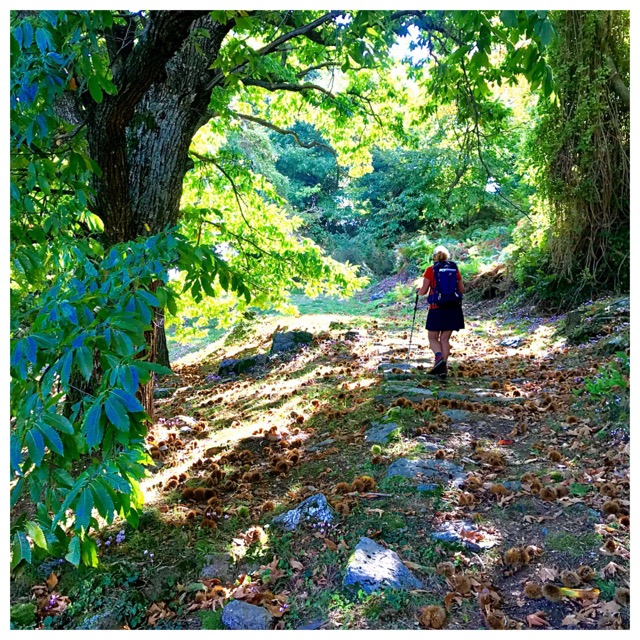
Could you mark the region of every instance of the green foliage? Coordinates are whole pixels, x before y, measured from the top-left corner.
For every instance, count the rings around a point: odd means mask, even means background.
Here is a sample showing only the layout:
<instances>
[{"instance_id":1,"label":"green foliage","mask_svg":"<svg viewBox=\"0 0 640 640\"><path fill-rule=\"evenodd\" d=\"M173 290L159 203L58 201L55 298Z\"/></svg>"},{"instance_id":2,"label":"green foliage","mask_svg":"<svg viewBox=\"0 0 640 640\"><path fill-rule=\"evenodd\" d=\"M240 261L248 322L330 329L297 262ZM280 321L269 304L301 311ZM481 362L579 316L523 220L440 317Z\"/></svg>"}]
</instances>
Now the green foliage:
<instances>
[{"instance_id":1,"label":"green foliage","mask_svg":"<svg viewBox=\"0 0 640 640\"><path fill-rule=\"evenodd\" d=\"M29 603L17 604L10 607L10 620L12 628L21 629L31 628L35 625L36 619L36 605L30 602Z\"/></svg>"},{"instance_id":2,"label":"green foliage","mask_svg":"<svg viewBox=\"0 0 640 640\"><path fill-rule=\"evenodd\" d=\"M624 352L617 352L615 360L600 366L596 375L591 381L585 381L585 389L592 395L598 397L609 396L616 392L626 391L629 387L630 359Z\"/></svg>"},{"instance_id":3,"label":"green foliage","mask_svg":"<svg viewBox=\"0 0 640 640\"><path fill-rule=\"evenodd\" d=\"M526 241L521 244L522 253L516 261L519 281L536 282L536 293L541 297L565 301L566 305L580 301L603 289L626 290L629 282L629 107L618 93L617 84L611 81L612 65L617 70L620 83L628 85L629 55L629 14L624 11L565 11L551 14L559 37L545 54L553 70L557 101L540 101L527 146L530 180L535 183L538 193L536 204L538 215L531 221L529 235L536 237L533 247ZM548 275L537 274L536 265ZM526 256L533 248L534 256Z\"/></svg>"}]
</instances>

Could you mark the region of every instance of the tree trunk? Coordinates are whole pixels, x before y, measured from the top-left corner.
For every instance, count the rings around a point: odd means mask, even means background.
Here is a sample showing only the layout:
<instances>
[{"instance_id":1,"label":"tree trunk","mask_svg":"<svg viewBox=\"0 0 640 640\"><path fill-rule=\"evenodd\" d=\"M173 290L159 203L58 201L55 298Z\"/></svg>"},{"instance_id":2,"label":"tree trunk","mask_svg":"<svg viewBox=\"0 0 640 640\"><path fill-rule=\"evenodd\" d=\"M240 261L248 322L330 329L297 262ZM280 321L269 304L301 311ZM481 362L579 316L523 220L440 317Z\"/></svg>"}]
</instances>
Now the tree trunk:
<instances>
[{"instance_id":1,"label":"tree trunk","mask_svg":"<svg viewBox=\"0 0 640 640\"><path fill-rule=\"evenodd\" d=\"M154 323L156 330L156 362L170 369L170 362L164 323L164 310L160 309L154 309Z\"/></svg>"},{"instance_id":2,"label":"tree trunk","mask_svg":"<svg viewBox=\"0 0 640 640\"><path fill-rule=\"evenodd\" d=\"M193 22L191 28L205 27L211 36L198 38L198 47L187 40L188 30L183 33L183 45L168 56L160 72L154 59L151 71L156 73L151 83L141 69L141 82L146 85L133 104L131 99L125 101L120 111L114 111L111 101L121 96L123 80L113 77L120 93L108 97L98 106L89 122L87 134L91 154L101 167L103 173L95 178L96 205L105 225L105 235L110 243L130 241L140 236L156 234L177 223L184 176L191 166L188 151L195 132L210 119L207 114L214 71L209 68L217 57L223 40L234 23L218 24L206 16ZM158 362L158 354L168 362L163 314L160 330L154 325L146 335L149 348L147 356L150 361ZM142 404L153 420L153 383L140 390ZM164 46L158 55L167 54ZM176 28L184 28L184 19ZM122 67L126 68L130 60L125 60Z\"/></svg>"}]
</instances>

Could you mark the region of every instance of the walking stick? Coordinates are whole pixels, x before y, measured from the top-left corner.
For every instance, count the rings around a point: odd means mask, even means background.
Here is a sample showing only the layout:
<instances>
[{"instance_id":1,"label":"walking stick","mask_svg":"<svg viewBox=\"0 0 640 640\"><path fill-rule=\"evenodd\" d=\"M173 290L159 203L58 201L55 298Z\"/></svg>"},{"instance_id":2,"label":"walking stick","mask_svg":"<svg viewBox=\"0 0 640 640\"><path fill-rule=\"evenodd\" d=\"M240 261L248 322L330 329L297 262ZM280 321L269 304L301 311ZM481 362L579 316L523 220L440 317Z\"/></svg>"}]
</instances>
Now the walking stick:
<instances>
[{"instance_id":1,"label":"walking stick","mask_svg":"<svg viewBox=\"0 0 640 640\"><path fill-rule=\"evenodd\" d=\"M418 292L416 292L416 296L415 300L413 316L411 331L410 338L407 360L410 360L411 351L412 343L412 338L414 329L417 310L419 298Z\"/></svg>"}]
</instances>

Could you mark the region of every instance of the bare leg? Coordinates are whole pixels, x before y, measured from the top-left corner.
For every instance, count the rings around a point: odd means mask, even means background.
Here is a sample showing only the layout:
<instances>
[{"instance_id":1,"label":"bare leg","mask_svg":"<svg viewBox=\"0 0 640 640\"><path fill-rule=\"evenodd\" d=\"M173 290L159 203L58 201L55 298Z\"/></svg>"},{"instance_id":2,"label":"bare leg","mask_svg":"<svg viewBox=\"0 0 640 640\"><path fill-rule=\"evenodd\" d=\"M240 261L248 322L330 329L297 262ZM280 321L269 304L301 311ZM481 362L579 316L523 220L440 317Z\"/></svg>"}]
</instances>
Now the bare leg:
<instances>
[{"instance_id":1,"label":"bare leg","mask_svg":"<svg viewBox=\"0 0 640 640\"><path fill-rule=\"evenodd\" d=\"M428 331L428 336L430 347L434 354L444 352L440 341L440 332L436 331L432 331Z\"/></svg>"},{"instance_id":2,"label":"bare leg","mask_svg":"<svg viewBox=\"0 0 640 640\"><path fill-rule=\"evenodd\" d=\"M447 361L450 353L450 338L453 331L443 331L440 335L440 341L442 348L442 355L444 360Z\"/></svg>"}]
</instances>

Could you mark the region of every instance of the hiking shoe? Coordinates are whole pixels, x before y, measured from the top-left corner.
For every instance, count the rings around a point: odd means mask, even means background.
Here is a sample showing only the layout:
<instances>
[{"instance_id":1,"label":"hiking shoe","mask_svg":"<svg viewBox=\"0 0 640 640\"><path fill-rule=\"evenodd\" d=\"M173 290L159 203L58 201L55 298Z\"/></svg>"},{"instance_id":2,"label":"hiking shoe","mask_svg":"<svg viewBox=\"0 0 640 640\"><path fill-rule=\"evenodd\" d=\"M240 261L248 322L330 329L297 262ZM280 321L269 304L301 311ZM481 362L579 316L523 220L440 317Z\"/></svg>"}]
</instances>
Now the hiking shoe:
<instances>
[{"instance_id":1,"label":"hiking shoe","mask_svg":"<svg viewBox=\"0 0 640 640\"><path fill-rule=\"evenodd\" d=\"M447 373L447 369L446 362L442 359L430 370L429 375L435 375L437 376L446 377Z\"/></svg>"}]
</instances>

